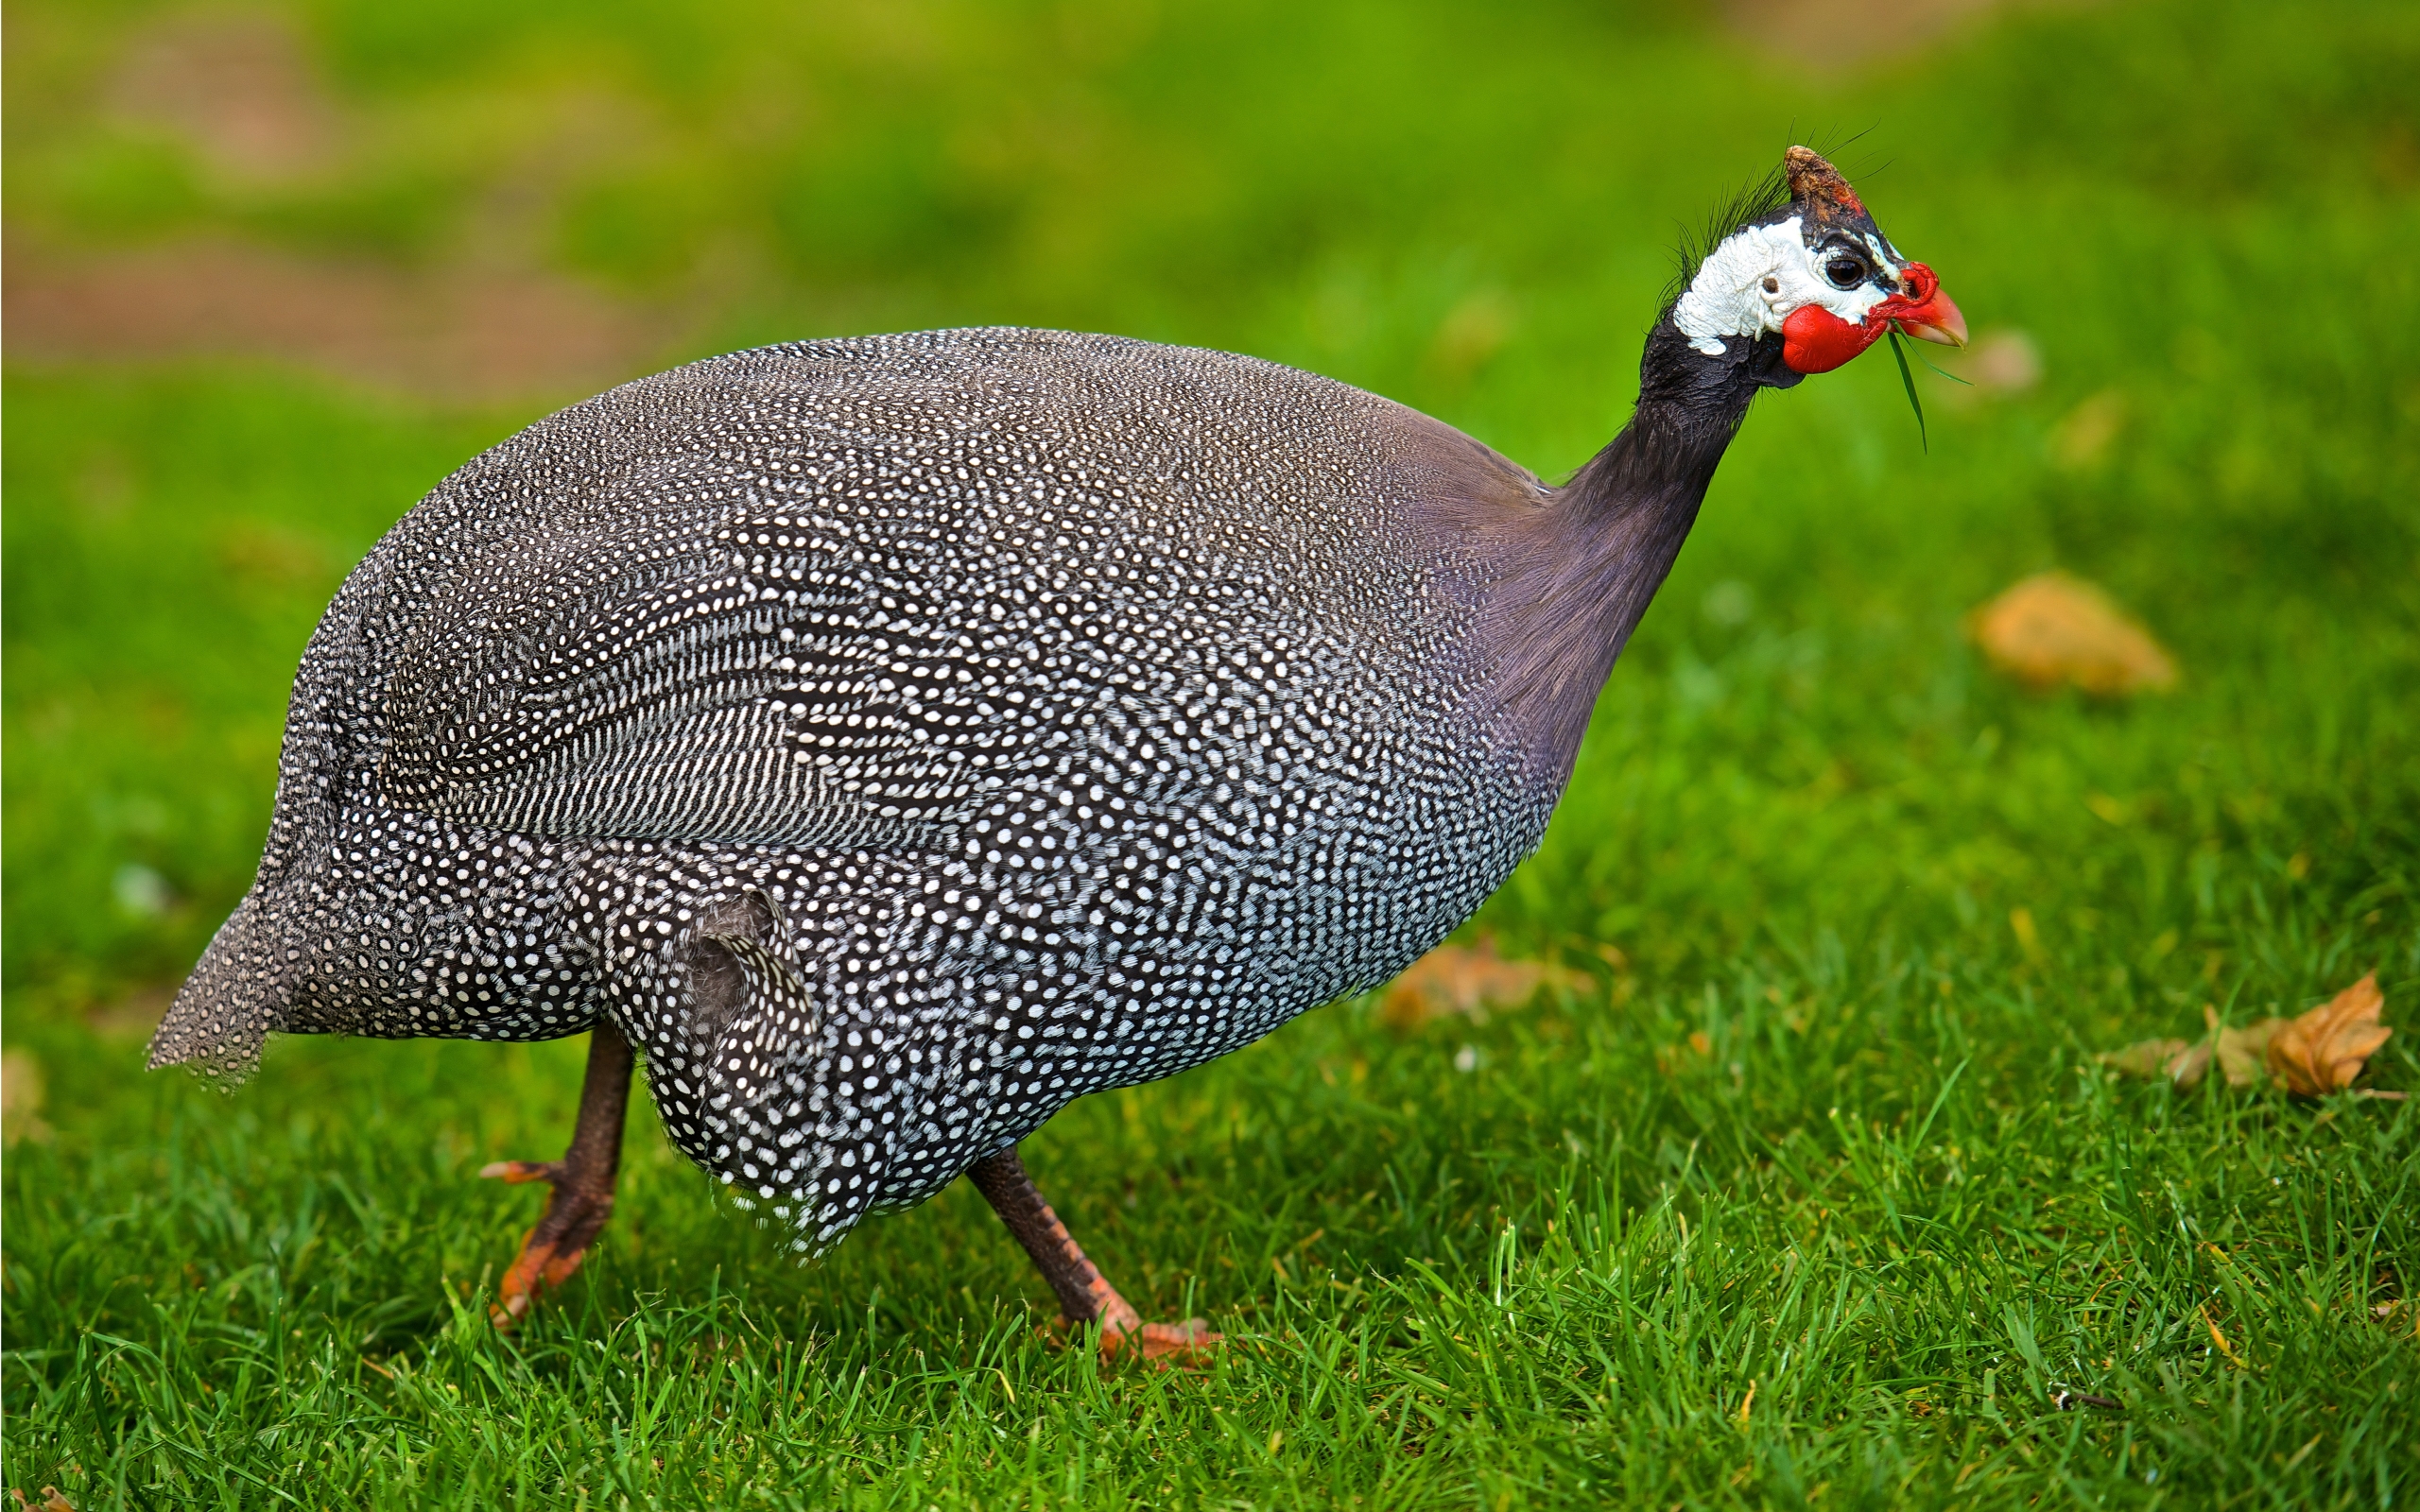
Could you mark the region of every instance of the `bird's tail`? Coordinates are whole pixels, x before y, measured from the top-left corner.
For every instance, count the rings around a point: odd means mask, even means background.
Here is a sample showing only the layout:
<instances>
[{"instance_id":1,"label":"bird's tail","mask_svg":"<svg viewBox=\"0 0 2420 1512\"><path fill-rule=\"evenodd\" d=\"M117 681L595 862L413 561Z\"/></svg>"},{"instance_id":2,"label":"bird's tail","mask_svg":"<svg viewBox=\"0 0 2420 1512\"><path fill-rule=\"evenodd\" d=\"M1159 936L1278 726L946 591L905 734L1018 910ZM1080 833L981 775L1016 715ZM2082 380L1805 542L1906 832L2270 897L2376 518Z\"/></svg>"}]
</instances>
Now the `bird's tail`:
<instances>
[{"instance_id":1,"label":"bird's tail","mask_svg":"<svg viewBox=\"0 0 2420 1512\"><path fill-rule=\"evenodd\" d=\"M233 1084L246 1079L256 1067L265 1040L284 1004L289 964L259 887L254 888L217 932L173 1003L150 1042L147 1064L150 1070L185 1063L208 1078Z\"/></svg>"}]
</instances>

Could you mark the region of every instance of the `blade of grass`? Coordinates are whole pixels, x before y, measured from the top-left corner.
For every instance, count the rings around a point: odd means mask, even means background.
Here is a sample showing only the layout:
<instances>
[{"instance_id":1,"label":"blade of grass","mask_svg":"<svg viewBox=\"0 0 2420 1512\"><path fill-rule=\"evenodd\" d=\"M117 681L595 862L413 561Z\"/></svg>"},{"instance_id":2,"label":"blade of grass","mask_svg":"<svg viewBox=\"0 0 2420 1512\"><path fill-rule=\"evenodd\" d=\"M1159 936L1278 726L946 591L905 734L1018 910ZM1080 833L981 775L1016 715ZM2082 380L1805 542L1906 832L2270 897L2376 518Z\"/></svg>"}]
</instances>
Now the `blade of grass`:
<instances>
[{"instance_id":1,"label":"blade of grass","mask_svg":"<svg viewBox=\"0 0 2420 1512\"><path fill-rule=\"evenodd\" d=\"M1964 387L1976 387L1971 381L1941 369L1918 352L1918 360L1938 376Z\"/></svg>"},{"instance_id":2,"label":"blade of grass","mask_svg":"<svg viewBox=\"0 0 2420 1512\"><path fill-rule=\"evenodd\" d=\"M1906 392L1919 425L1920 447L1928 455L1928 438L1922 408L1912 379L1912 374L1895 329L1886 329L1886 335L1897 364Z\"/></svg>"}]
</instances>

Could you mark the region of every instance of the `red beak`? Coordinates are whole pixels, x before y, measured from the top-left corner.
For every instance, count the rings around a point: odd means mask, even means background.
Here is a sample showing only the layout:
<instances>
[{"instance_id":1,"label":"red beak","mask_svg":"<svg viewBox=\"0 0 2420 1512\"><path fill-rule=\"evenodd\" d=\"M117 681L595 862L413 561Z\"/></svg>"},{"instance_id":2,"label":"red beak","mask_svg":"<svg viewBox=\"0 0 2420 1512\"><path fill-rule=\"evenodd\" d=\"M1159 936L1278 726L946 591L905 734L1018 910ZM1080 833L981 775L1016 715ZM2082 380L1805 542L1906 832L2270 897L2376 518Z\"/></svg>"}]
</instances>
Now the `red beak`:
<instances>
[{"instance_id":1,"label":"red beak","mask_svg":"<svg viewBox=\"0 0 2420 1512\"><path fill-rule=\"evenodd\" d=\"M1911 336L1923 340L1962 348L1968 343L1968 327L1955 302L1940 288L1937 277L1923 264L1908 264L1903 270L1904 292L1885 300L1874 311Z\"/></svg>"}]
</instances>

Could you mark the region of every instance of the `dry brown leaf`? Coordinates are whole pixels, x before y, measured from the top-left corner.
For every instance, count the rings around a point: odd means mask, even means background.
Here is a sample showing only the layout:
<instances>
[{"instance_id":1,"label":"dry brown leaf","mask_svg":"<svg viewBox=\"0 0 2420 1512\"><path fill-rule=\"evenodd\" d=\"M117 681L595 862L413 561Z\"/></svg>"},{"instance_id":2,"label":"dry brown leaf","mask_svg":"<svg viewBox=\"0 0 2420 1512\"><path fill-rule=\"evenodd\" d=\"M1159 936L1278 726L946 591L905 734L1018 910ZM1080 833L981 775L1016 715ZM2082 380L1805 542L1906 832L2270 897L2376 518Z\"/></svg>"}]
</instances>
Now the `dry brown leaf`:
<instances>
[{"instance_id":1,"label":"dry brown leaf","mask_svg":"<svg viewBox=\"0 0 2420 1512\"><path fill-rule=\"evenodd\" d=\"M2095 1057L2098 1062L2123 1074L2146 1078L2171 1074L2170 1066L2191 1051L2190 1043L2181 1039L2164 1038L2139 1041L2115 1052L2101 1053Z\"/></svg>"},{"instance_id":2,"label":"dry brown leaf","mask_svg":"<svg viewBox=\"0 0 2420 1512\"><path fill-rule=\"evenodd\" d=\"M2269 1041L2286 1021L2272 1018L2242 1029L2221 1027L2214 1011L2205 1006L2204 1015L2210 1032L2198 1041L2170 1038L2147 1040L2095 1057L2101 1064L2123 1074L2145 1078L2165 1077L2180 1088L2189 1090L2201 1084L2215 1061L2230 1087L2253 1086L2262 1078L2262 1057Z\"/></svg>"},{"instance_id":3,"label":"dry brown leaf","mask_svg":"<svg viewBox=\"0 0 2420 1512\"><path fill-rule=\"evenodd\" d=\"M1489 1009L1520 1006L1544 984L1566 980L1574 974L1541 962L1510 960L1498 956L1493 937L1483 936L1472 945L1443 944L1423 956L1389 985L1380 1005L1380 1020L1398 1033L1408 1033L1437 1018L1457 1014L1481 1019Z\"/></svg>"},{"instance_id":4,"label":"dry brown leaf","mask_svg":"<svg viewBox=\"0 0 2420 1512\"><path fill-rule=\"evenodd\" d=\"M2098 587L2063 572L2052 571L2021 580L1968 616L1967 630L1997 669L2038 690L2068 683L2096 696L2117 696L2171 687L2178 677L2172 657L2139 625L2129 617Z\"/></svg>"},{"instance_id":5,"label":"dry brown leaf","mask_svg":"<svg viewBox=\"0 0 2420 1512\"><path fill-rule=\"evenodd\" d=\"M46 1486L42 1488L43 1501L36 1503L28 1502L24 1491L16 1487L9 1488L20 1512L76 1512L75 1508L55 1486Z\"/></svg>"},{"instance_id":6,"label":"dry brown leaf","mask_svg":"<svg viewBox=\"0 0 2420 1512\"><path fill-rule=\"evenodd\" d=\"M2238 1088L2253 1086L2263 1079L2265 1057L2270 1043L2287 1021L2273 1016L2241 1028L2221 1026L2215 1010L2205 1005L2204 1011L2219 1064L2228 1086Z\"/></svg>"},{"instance_id":7,"label":"dry brown leaf","mask_svg":"<svg viewBox=\"0 0 2420 1512\"><path fill-rule=\"evenodd\" d=\"M2281 1026L2266 1047L2266 1063L2290 1091L2305 1096L2319 1096L2347 1087L2361 1072L2365 1062L2393 1033L2379 1022L2384 1001L2373 971L2325 1004Z\"/></svg>"},{"instance_id":8,"label":"dry brown leaf","mask_svg":"<svg viewBox=\"0 0 2420 1512\"><path fill-rule=\"evenodd\" d=\"M2393 1033L2379 1022L2384 1001L2374 971L2329 1002L2293 1020L2272 1016L2239 1028L2222 1025L2214 1008L2204 1005L2208 1037L2193 1044L2177 1039L2148 1040L2096 1057L2098 1062L2124 1074L2147 1078L2164 1075L2182 1088L2197 1086L2214 1059L2230 1087L2250 1088L2273 1074L2290 1092L2316 1097L2345 1088L2360 1074L2365 1062ZM2401 1099L2401 1092L2365 1091L2357 1095Z\"/></svg>"},{"instance_id":9,"label":"dry brown leaf","mask_svg":"<svg viewBox=\"0 0 2420 1512\"><path fill-rule=\"evenodd\" d=\"M38 1115L45 1095L41 1064L27 1050L9 1050L0 1057L0 1143L13 1144L20 1139L48 1140L51 1130Z\"/></svg>"},{"instance_id":10,"label":"dry brown leaf","mask_svg":"<svg viewBox=\"0 0 2420 1512\"><path fill-rule=\"evenodd\" d=\"M2206 1038L2169 1059L2163 1068L2174 1085L2187 1090L2197 1087L2206 1074L2213 1058L2213 1043Z\"/></svg>"}]
</instances>

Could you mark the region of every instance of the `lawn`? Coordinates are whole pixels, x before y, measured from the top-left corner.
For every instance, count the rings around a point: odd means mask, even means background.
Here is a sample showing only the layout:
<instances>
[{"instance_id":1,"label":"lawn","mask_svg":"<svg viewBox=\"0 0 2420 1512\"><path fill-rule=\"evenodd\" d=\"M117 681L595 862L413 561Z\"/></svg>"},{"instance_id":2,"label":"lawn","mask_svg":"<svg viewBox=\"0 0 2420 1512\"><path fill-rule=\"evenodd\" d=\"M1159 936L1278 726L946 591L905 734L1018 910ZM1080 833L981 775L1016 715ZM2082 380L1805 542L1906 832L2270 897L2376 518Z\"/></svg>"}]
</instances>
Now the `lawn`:
<instances>
[{"instance_id":1,"label":"lawn","mask_svg":"<svg viewBox=\"0 0 2420 1512\"><path fill-rule=\"evenodd\" d=\"M2420 12L2385 1L2286 9L2232 0L2024 9L1819 68L1688 7L926 7L301 6L286 31L334 156L264 157L142 79L194 13L32 1L9 12L5 739L5 1484L79 1507L300 1506L2391 1506L2420 1493L2420 1104L2119 1080L2095 1052L2313 1005L2375 969L2396 1030L2360 1087L2420 1085ZM634 1115L618 1212L582 1273L519 1334L496 1334L483 1304L539 1199L474 1176L491 1159L552 1156L569 1133L583 1046L284 1040L233 1096L141 1068L143 1037L257 860L293 662L344 569L452 466L602 380L540 363L511 386L337 350L76 349L16 301L81 269L233 247L375 292L526 277L629 315L635 368L778 337L994 320L1100 329L1263 353L1405 399L1548 473L1567 472L1617 425L1678 230L1802 135L1836 127L1841 161L1903 249L1933 266L2000 358L1965 389L1918 369L1925 443L1886 353L1758 403L1674 574L1613 678L1549 838L1466 933L1562 970L1530 1004L1400 1030L1369 1000L1330 1005L1212 1067L1078 1104L1025 1146L1036 1179L1147 1316L1207 1315L1232 1342L1202 1372L1108 1368L1049 1335L1047 1291L964 1183L802 1265ZM2021 690L1992 672L1962 629L1974 605L2050 566L2102 583L2175 654L2178 686L2124 701Z\"/></svg>"}]
</instances>

